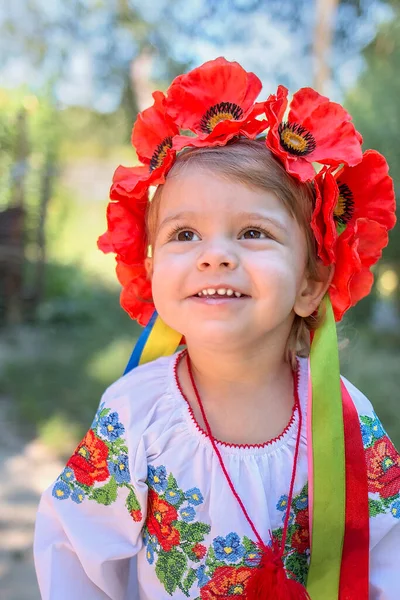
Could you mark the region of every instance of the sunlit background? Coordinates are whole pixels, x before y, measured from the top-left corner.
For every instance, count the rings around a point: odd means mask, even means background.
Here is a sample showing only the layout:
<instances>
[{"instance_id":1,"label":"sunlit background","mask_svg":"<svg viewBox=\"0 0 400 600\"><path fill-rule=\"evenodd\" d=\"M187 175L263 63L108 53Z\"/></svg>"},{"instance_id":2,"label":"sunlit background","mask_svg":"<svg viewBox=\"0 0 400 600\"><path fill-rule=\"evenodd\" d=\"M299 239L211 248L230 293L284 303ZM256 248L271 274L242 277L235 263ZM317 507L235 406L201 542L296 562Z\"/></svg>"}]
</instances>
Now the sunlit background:
<instances>
[{"instance_id":1,"label":"sunlit background","mask_svg":"<svg viewBox=\"0 0 400 600\"><path fill-rule=\"evenodd\" d=\"M308 84L345 105L364 137L364 148L375 148L387 156L397 192L400 188L400 0L139 0L14 0L0 5L0 403L2 431L0 438L0 595L3 600L39 600L30 551L33 523L40 491L57 475L63 461L90 424L103 390L123 372L139 329L119 307L119 290L114 273L114 259L97 251L96 239L105 230L105 210L112 173L118 164L132 165L137 160L128 140L137 112L150 104L153 89L166 89L174 76L219 55L238 62L262 78L264 99L281 82L293 91ZM343 372L370 398L394 441L400 447L400 325L399 308L400 236L398 227L391 232L390 244L376 270L374 292L357 306L339 327Z\"/></svg>"}]
</instances>

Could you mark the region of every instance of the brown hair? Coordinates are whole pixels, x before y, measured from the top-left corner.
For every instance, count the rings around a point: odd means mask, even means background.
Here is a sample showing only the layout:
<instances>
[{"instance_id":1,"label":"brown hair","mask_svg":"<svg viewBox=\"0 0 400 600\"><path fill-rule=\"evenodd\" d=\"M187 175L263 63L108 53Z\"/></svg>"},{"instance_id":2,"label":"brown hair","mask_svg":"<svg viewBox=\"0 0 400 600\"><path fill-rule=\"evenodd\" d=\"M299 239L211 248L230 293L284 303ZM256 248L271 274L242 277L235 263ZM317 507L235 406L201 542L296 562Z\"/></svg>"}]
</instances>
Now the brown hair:
<instances>
[{"instance_id":1,"label":"brown hair","mask_svg":"<svg viewBox=\"0 0 400 600\"><path fill-rule=\"evenodd\" d=\"M295 218L306 234L308 253L307 271L310 277L315 280L320 281L315 238L311 229L310 223L315 201L314 189L311 183L303 183L290 176L261 140L251 140L240 138L221 146L186 149L179 154L167 177L177 174L190 165L214 171L228 178L257 189L272 191L282 202L293 218ZM310 331L317 329L321 322L321 318L314 315L302 318L296 314L286 347L286 359L296 368L296 355L308 357L310 346ZM157 227L159 209L163 186L159 185L147 209L146 222L147 239L150 245L154 243Z\"/></svg>"}]
</instances>

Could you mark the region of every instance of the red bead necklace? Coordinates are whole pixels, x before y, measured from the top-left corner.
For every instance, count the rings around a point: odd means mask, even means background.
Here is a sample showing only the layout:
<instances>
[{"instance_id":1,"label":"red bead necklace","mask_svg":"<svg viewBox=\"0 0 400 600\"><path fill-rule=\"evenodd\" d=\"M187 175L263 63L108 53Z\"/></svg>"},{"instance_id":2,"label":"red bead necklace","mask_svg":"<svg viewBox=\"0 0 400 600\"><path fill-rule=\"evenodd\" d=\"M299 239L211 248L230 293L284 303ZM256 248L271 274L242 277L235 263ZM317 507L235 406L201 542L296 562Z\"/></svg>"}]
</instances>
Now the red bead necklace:
<instances>
[{"instance_id":1,"label":"red bead necklace","mask_svg":"<svg viewBox=\"0 0 400 600\"><path fill-rule=\"evenodd\" d=\"M295 410L298 411L299 419L294 459L283 532L281 542L273 538L271 530L269 532L271 539L271 546L266 545L259 534L231 480L226 468L212 432L193 376L189 355L187 352L187 360L189 377L204 421L208 437L217 456L222 470L229 486L238 503L256 538L261 556L260 564L246 583L246 600L305 600L310 598L304 586L295 580L287 577L283 562L289 520L298 460L302 421L302 414L298 394L298 374L294 373Z\"/></svg>"}]
</instances>

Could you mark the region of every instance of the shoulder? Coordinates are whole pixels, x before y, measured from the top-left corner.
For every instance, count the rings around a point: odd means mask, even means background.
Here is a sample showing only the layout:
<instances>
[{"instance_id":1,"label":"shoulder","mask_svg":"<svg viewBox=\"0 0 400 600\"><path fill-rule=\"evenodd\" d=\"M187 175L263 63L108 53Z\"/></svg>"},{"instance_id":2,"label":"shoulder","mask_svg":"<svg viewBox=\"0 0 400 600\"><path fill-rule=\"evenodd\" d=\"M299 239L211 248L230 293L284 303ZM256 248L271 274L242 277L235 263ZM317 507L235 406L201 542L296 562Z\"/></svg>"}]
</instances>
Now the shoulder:
<instances>
[{"instance_id":1,"label":"shoulder","mask_svg":"<svg viewBox=\"0 0 400 600\"><path fill-rule=\"evenodd\" d=\"M173 403L173 397L171 391L171 381L174 376L174 366L176 362L176 354L164 357L137 367L117 380L109 386L103 394L98 413L106 410L116 412L128 424L134 424L138 427L145 429L149 422L160 416L158 412L166 413Z\"/></svg>"}]
</instances>

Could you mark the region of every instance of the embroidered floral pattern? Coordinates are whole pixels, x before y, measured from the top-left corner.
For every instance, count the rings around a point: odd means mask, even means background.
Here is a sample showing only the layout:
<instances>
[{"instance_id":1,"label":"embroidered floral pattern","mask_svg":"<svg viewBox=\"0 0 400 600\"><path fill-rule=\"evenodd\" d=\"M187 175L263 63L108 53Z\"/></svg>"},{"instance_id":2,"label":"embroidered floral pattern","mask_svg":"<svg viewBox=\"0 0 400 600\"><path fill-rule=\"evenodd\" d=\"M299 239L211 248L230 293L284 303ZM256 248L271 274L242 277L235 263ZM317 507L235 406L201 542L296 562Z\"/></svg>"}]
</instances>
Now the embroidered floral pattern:
<instances>
[{"instance_id":1,"label":"embroidered floral pattern","mask_svg":"<svg viewBox=\"0 0 400 600\"><path fill-rule=\"evenodd\" d=\"M208 546L202 542L211 529L209 525L196 519L196 508L205 502L201 492L196 486L185 491L180 489L173 475L167 474L166 467L149 465L147 482L149 487L147 519L143 531L143 538L146 549L146 556L149 564L155 563L155 573L168 594L172 596L177 588L188 597L193 586L197 585L200 593L196 600L223 599L231 596L246 599L246 586L253 569L258 567L261 557L259 550L255 542L245 536L241 538L237 533L231 532L224 536L218 536L209 542ZM284 560L288 575L304 583L307 577L309 558L308 503L307 485L293 500ZM277 504L277 511L281 511L283 516L288 497L282 495ZM282 539L283 525L271 532L278 540Z\"/></svg>"},{"instance_id":2,"label":"embroidered floral pattern","mask_svg":"<svg viewBox=\"0 0 400 600\"><path fill-rule=\"evenodd\" d=\"M361 426L361 430L365 452L368 482L370 516L375 517L381 514L390 514L395 518L400 519L400 456L383 428L381 423L375 413L371 416L360 416Z\"/></svg>"},{"instance_id":3,"label":"embroidered floral pattern","mask_svg":"<svg viewBox=\"0 0 400 600\"><path fill-rule=\"evenodd\" d=\"M125 488L129 490L126 500L125 505L134 521L138 522L142 521L142 512L133 487L130 476L128 456L128 450L123 436L125 429L120 420L117 412L113 412L102 404L97 413L90 429L83 439L78 445L74 453L68 461L66 467L55 483L52 494L58 500L70 499L74 502L79 504L86 500L93 500L100 504L109 505L116 501L119 488ZM100 483L104 485L96 485Z\"/></svg>"}]
</instances>

